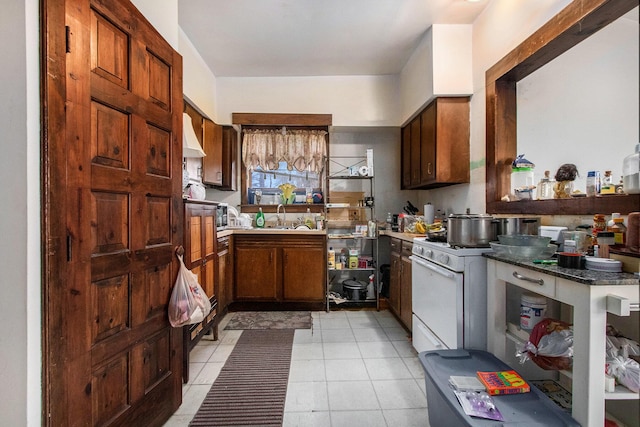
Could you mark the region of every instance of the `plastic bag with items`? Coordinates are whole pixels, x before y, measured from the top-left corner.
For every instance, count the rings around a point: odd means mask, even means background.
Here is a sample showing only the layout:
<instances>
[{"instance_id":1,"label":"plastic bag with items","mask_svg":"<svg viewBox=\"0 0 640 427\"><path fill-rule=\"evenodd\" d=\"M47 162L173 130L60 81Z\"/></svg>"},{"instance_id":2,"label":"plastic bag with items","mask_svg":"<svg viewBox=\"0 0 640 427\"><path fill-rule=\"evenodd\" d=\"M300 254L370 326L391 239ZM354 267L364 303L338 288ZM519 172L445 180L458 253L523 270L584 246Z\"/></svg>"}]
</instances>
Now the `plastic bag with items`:
<instances>
[{"instance_id":1,"label":"plastic bag with items","mask_svg":"<svg viewBox=\"0 0 640 427\"><path fill-rule=\"evenodd\" d=\"M572 365L573 349L573 333L570 324L559 320L545 318L534 326L529 338L522 348L516 351L516 355L520 360L521 365L530 359L540 367L546 370L563 370L570 369Z\"/></svg>"},{"instance_id":2,"label":"plastic bag with items","mask_svg":"<svg viewBox=\"0 0 640 427\"><path fill-rule=\"evenodd\" d=\"M178 327L201 322L211 310L211 304L208 297L200 285L197 276L187 269L184 263L182 255L177 255L180 262L180 266L178 274L169 303L168 310L168 315L171 326Z\"/></svg>"}]
</instances>

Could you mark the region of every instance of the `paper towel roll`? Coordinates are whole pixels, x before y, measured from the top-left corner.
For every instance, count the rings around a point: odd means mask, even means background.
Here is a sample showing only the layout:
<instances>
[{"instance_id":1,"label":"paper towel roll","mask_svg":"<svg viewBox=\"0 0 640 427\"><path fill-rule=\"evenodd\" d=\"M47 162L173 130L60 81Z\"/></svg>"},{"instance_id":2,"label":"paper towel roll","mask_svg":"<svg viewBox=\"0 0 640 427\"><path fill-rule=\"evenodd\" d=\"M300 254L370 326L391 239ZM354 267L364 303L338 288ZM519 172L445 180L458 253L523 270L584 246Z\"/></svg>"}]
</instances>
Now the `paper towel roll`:
<instances>
[{"instance_id":1,"label":"paper towel roll","mask_svg":"<svg viewBox=\"0 0 640 427\"><path fill-rule=\"evenodd\" d=\"M424 205L424 211L423 209L424 215L424 219L427 224L432 224L434 221L434 206L429 203Z\"/></svg>"}]
</instances>

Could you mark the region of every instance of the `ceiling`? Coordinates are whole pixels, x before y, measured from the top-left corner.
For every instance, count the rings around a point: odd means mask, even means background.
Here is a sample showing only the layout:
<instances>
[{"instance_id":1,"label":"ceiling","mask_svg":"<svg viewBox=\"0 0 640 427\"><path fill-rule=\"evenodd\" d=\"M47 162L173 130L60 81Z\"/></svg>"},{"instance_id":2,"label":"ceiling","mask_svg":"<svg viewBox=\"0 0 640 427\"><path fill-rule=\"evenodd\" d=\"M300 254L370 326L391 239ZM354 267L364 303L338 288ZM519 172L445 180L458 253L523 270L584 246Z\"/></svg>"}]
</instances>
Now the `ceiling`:
<instances>
[{"instance_id":1,"label":"ceiling","mask_svg":"<svg viewBox=\"0 0 640 427\"><path fill-rule=\"evenodd\" d=\"M469 2L465 0L178 0L179 24L216 77L243 77L373 75L397 74L401 71L422 37L432 24L470 24L481 13L488 1Z\"/></svg>"}]
</instances>

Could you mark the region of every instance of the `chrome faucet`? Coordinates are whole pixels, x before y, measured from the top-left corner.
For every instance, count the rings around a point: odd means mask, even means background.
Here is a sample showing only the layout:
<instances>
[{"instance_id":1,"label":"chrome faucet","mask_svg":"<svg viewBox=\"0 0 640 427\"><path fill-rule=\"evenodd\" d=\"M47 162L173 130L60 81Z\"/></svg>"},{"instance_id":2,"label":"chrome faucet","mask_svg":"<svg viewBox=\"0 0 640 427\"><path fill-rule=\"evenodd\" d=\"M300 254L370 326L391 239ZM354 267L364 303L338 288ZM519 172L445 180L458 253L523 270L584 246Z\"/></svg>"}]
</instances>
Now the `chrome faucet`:
<instances>
[{"instance_id":1,"label":"chrome faucet","mask_svg":"<svg viewBox=\"0 0 640 427\"><path fill-rule=\"evenodd\" d=\"M286 216L286 210L283 204L278 204L277 209L277 213L276 226L279 227L283 227L285 222ZM284 219L281 222L280 212L280 208L282 207Z\"/></svg>"}]
</instances>

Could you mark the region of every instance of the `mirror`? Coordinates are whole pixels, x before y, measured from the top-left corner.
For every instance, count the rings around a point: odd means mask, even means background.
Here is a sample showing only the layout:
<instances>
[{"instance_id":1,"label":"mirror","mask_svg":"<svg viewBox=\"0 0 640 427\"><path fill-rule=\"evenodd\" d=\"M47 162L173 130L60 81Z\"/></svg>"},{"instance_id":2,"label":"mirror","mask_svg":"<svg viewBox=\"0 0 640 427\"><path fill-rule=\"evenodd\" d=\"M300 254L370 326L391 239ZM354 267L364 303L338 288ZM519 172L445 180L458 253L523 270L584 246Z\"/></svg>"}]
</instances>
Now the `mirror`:
<instances>
[{"instance_id":1,"label":"mirror","mask_svg":"<svg viewBox=\"0 0 640 427\"><path fill-rule=\"evenodd\" d=\"M631 11L517 83L517 152L534 163L534 182L538 183L546 170L550 170L552 178L561 165L567 163L575 163L580 174L574 183L574 189L585 193L587 171L599 171L603 177L606 170L611 171L614 185L620 182L624 157L634 152L635 145L640 141L638 125L639 109L639 46L638 7Z\"/></svg>"},{"instance_id":2,"label":"mirror","mask_svg":"<svg viewBox=\"0 0 640 427\"><path fill-rule=\"evenodd\" d=\"M542 67L638 6L637 0L591 0L571 3L486 72L486 147L487 165L486 198L487 212L493 214L588 215L598 213L619 212L623 214L638 210L640 203L640 195L620 195L605 197L595 197L509 202L501 201L502 196L510 193L511 164L518 152L518 95L517 84ZM632 152L630 148L621 153L620 159ZM637 139L628 143L632 148ZM554 172L553 167L548 168Z\"/></svg>"}]
</instances>

